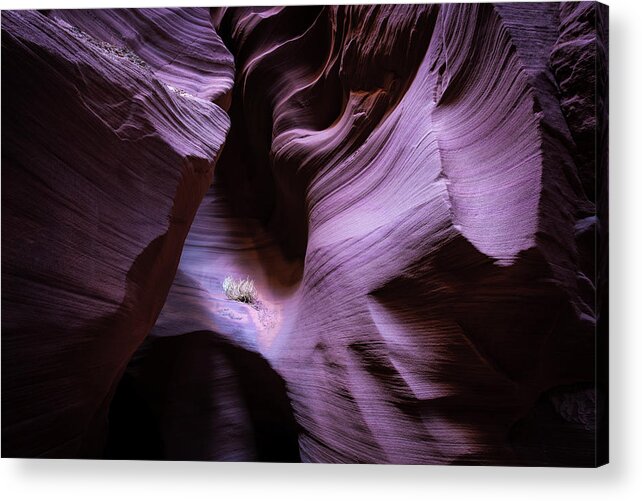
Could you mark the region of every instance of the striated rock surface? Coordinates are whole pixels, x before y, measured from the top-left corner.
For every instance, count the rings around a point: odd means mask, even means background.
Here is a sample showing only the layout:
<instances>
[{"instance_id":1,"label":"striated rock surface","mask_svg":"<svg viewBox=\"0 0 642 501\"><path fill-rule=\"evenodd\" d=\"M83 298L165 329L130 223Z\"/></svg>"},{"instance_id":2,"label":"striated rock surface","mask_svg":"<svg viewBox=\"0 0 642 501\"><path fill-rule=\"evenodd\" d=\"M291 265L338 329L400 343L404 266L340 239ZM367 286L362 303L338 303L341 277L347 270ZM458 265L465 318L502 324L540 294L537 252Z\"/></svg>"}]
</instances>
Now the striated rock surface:
<instances>
[{"instance_id":1,"label":"striated rock surface","mask_svg":"<svg viewBox=\"0 0 642 501\"><path fill-rule=\"evenodd\" d=\"M171 89L176 80L163 80L168 73L158 73L138 54L59 18L26 11L2 14L2 241L2 449L5 456L88 457L102 455L108 404L125 366L156 320L174 275L191 220L212 179L213 167L230 124L226 113L208 100ZM208 78L199 74L205 90L194 93L214 98L211 88L222 94L231 88L230 76L211 72ZM229 53L219 44L222 60L229 61Z\"/></svg>"},{"instance_id":2,"label":"striated rock surface","mask_svg":"<svg viewBox=\"0 0 642 501\"><path fill-rule=\"evenodd\" d=\"M104 43L127 48L129 53L151 69L158 79L171 86L177 91L219 103L226 109L229 105L229 93L233 85L234 71L233 58L213 29L207 8L185 8L181 9L135 9L53 10L48 13L49 17L67 22L76 30L82 30Z\"/></svg>"},{"instance_id":3,"label":"striated rock surface","mask_svg":"<svg viewBox=\"0 0 642 501\"><path fill-rule=\"evenodd\" d=\"M45 16L3 18L3 48L36 23L53 33L45 42L32 35L36 55L64 42L85 45L54 60L68 81L79 56L98 72L117 60L119 71L101 73L105 93L80 72L64 112L91 111L107 129L100 134L86 124L58 141L42 132L33 137L68 146L54 155L69 166L91 154L91 166L79 171L89 186L100 173L105 201L97 208L108 233L87 224L73 234L80 240L99 239L85 263L67 252L21 288L17 284L33 265L25 256L46 256L29 248L3 255L3 311L23 312L2 342L22 356L2 371L16 382L2 404L18 402L27 383L42 382L43 372L22 383L35 330L47 331L41 351L52 359L51 375L65 375L62 325L27 309L52 306L40 296L61 289L50 283L51 268L81 275L73 329L64 334L66 347L76 340L98 354L72 367L81 376L98 366L106 373L94 404L104 411L113 393L105 453L109 457L224 460L589 466L601 462L594 439L605 423L604 387L596 387L596 345L606 340L595 328L606 316L595 302L596 285L604 286L604 252L595 253L596 238L606 235L606 214L595 209L605 202L605 158L594 154L606 149L608 103L599 99L606 86L590 69L606 58L604 11L595 4L531 3L521 4L385 5L105 11L52 11ZM81 199L57 209L60 194L86 193L86 185L37 185L50 190L37 196L9 195L3 178L4 243L17 237L39 199L48 212L83 208ZM221 285L226 276L254 279L259 299L250 305L228 300ZM183 195L171 181L196 159L208 166L179 184L190 196L180 219L171 212ZM19 108L60 110L49 101L39 105L25 92L11 117L26 121ZM147 102L128 115L127 127L110 120L143 94ZM137 248L163 235L163 259ZM33 141L12 128L12 153ZM101 304L100 283L111 293L116 314ZM113 130L148 134L108 141ZM94 325L105 315L116 315L120 323ZM35 179L14 178L28 194ZM21 175L27 169L4 169L2 178ZM56 219L65 223L81 217L62 212ZM136 82L124 86L118 76L125 71ZM91 316L82 300L99 301ZM17 328L39 322L21 338ZM45 245L56 238L25 236ZM135 214L144 216L144 231L137 228ZM70 250L87 253L87 243L79 243ZM135 293L117 294L132 281ZM18 427L28 414L10 416ZM224 142L210 186L211 168ZM69 142L78 133L86 142ZM106 238L114 232L124 243Z\"/></svg>"}]
</instances>

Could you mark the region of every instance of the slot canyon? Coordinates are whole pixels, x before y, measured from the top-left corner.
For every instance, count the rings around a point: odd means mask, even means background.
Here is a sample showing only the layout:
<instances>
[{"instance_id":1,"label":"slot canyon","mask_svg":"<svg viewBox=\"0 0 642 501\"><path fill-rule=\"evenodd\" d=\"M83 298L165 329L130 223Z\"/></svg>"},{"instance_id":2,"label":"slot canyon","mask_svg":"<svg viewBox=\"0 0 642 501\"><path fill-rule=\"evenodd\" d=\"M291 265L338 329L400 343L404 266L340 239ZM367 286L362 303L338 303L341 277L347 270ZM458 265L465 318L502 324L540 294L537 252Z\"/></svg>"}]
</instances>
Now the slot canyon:
<instances>
[{"instance_id":1,"label":"slot canyon","mask_svg":"<svg viewBox=\"0 0 642 501\"><path fill-rule=\"evenodd\" d=\"M592 466L601 461L596 449L605 438L607 385L596 359L606 345L607 306L607 209L608 108L606 79L608 27L607 9L595 2L2 11L2 456L19 457L483 465ZM257 296L248 302L231 300L222 288L226 277L253 280Z\"/></svg>"}]
</instances>

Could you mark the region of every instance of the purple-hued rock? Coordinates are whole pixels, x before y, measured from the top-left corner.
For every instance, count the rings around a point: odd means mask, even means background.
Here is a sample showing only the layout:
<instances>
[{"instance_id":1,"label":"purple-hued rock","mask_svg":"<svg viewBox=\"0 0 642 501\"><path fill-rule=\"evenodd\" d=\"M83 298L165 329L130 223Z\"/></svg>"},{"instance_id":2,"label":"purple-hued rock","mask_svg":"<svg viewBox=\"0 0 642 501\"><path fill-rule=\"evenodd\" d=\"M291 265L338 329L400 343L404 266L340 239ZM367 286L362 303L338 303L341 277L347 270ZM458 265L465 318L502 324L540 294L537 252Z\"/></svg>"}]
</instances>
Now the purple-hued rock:
<instances>
[{"instance_id":1,"label":"purple-hued rock","mask_svg":"<svg viewBox=\"0 0 642 501\"><path fill-rule=\"evenodd\" d=\"M234 79L234 65L233 58L213 28L207 8L183 8L179 9L131 9L53 10L48 13L49 18L61 20L101 41L113 44L119 47L125 47L145 64L151 68L158 79L173 87L176 91L190 94L200 98L216 102L225 108L229 107L229 95Z\"/></svg>"},{"instance_id":2,"label":"purple-hued rock","mask_svg":"<svg viewBox=\"0 0 642 501\"><path fill-rule=\"evenodd\" d=\"M198 288L223 297L219 284L228 272L255 277L267 307L278 313L278 323L270 329L253 318L252 308L238 304L238 327L221 327L221 315L211 314L210 328L245 341L248 329L256 328L260 350L286 380L299 425L301 454L304 461L355 462L506 464L594 464L594 450L590 439L557 441L533 453L527 438L512 431L549 390L593 381L595 316L591 296L595 284L583 272L587 257L577 250L576 225L596 210L582 188L582 170L574 161L571 133L562 109L549 61L559 33L559 4L529 4L525 7L480 5L338 7L294 9L238 9L212 12L217 30L235 56L237 74L230 136L218 170L220 195L209 193L237 217L205 220L203 205L195 221L200 238L191 251L189 236L179 269L204 269L208 234L210 251L223 266L212 266ZM262 236L252 249L246 236L260 234L244 225L262 220L283 252L280 259ZM171 290L167 308L179 291Z\"/></svg>"},{"instance_id":3,"label":"purple-hued rock","mask_svg":"<svg viewBox=\"0 0 642 501\"><path fill-rule=\"evenodd\" d=\"M284 7L79 11L3 15L3 43L29 64L2 71L27 87L4 115L21 124L3 139L4 182L22 191L3 195L3 246L14 239L21 244L3 255L3 308L13 323L3 322L3 344L19 356L9 365L10 389L2 404L16 409L8 432L13 450L36 451L21 429L43 410L66 409L67 417L87 426L87 402L103 412L115 392L107 454L111 457L142 457L126 424L135 413L141 430L156 430L149 441L165 444L149 457L176 459L261 460L421 464L592 465L596 463L595 435L605 410L596 380L596 239L604 225L595 206L606 198L589 192L596 182L593 150L606 140L605 123L595 137L590 135L607 112L591 86L591 63L604 58L597 4L532 3ZM227 299L222 285L226 276L254 279L259 296L253 305ZM55 455L86 454L87 448L66 448L47 420L33 425ZM53 401L19 404L26 389L43 382L66 378L47 390ZM36 178L48 169L45 154L80 177ZM76 284L74 310L66 311L62 283ZM42 333L37 355L46 363L33 374L29 350L37 341ZM209 168L176 181L195 157ZM49 80L62 88L47 91L28 77ZM50 214L61 228L41 235ZM70 317L75 324L65 337L59 319ZM175 236L143 249L174 226ZM224 141L211 186L209 174ZM78 376L90 385L79 394Z\"/></svg>"},{"instance_id":4,"label":"purple-hued rock","mask_svg":"<svg viewBox=\"0 0 642 501\"><path fill-rule=\"evenodd\" d=\"M2 13L2 191L2 405L2 449L5 456L82 457L101 456L109 401L126 364L155 322L175 273L185 236L195 212L212 179L214 165L230 124L226 113L210 101L176 91L138 55L127 48L97 38L64 21L26 10ZM224 78L220 88L229 84Z\"/></svg>"}]
</instances>

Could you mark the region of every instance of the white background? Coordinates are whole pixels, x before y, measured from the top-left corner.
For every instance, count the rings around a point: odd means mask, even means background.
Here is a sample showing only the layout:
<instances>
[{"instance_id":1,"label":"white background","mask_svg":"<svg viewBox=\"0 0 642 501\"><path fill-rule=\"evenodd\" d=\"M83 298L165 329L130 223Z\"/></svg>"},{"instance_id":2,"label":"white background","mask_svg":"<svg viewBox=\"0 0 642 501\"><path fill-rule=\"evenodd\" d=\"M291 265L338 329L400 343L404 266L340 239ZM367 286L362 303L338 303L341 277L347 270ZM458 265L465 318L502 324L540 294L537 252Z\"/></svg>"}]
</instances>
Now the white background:
<instances>
[{"instance_id":1,"label":"white background","mask_svg":"<svg viewBox=\"0 0 642 501\"><path fill-rule=\"evenodd\" d=\"M551 469L541 468L362 466L139 462L114 461L0 460L0 495L7 499L80 500L87 501L133 499L141 500L250 499L263 501L289 499L309 500L358 499L397 501L434 498L447 501L460 499L480 501L489 500L619 500L642 499L642 359L642 331L639 324L642 311L642 258L641 239L642 162L641 97L642 3L638 0L610 0L610 7L610 67L611 291L611 404L610 409L611 463L599 469ZM325 1L264 1L120 0L90 2L86 0L10 1L0 0L1 9L29 8L130 7L217 5L319 4Z\"/></svg>"}]
</instances>

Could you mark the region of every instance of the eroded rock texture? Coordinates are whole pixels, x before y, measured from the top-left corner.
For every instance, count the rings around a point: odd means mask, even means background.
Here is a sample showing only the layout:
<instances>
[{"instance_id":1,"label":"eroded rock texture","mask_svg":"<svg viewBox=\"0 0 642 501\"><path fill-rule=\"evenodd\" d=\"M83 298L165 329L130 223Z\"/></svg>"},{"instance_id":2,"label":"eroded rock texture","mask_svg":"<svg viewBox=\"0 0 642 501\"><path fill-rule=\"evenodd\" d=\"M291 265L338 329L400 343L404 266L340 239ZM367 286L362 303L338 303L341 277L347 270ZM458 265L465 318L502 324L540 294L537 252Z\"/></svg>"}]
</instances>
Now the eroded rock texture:
<instances>
[{"instance_id":1,"label":"eroded rock texture","mask_svg":"<svg viewBox=\"0 0 642 501\"><path fill-rule=\"evenodd\" d=\"M3 17L3 66L3 88L15 89L16 99L3 117L3 154L3 381L3 448L24 455L89 454L51 433L60 409L97 438L113 392L106 456L184 459L460 464L592 465L604 459L596 455L595 436L605 413L602 389L596 390L596 312L595 293L604 256L595 252L596 235L605 235L605 214L595 210L607 200L603 175L608 107L595 68L606 62L607 12L595 4L523 4L279 7L214 9L14 13ZM226 276L254 278L260 299L250 306L227 299L221 285ZM34 402L27 392L45 391L48 398ZM62 88L44 91L36 76ZM33 428L49 448L24 433ZM212 166L224 142L211 184ZM68 304L62 291L76 294ZM71 185L66 172L80 176ZM30 63L19 69L17 57Z\"/></svg>"},{"instance_id":2,"label":"eroded rock texture","mask_svg":"<svg viewBox=\"0 0 642 501\"><path fill-rule=\"evenodd\" d=\"M2 265L2 449L4 455L63 457L101 456L108 404L129 359L154 324L174 276L183 244L194 214L212 178L214 164L229 127L229 119L219 106L197 96L175 91L170 80L135 53L56 17L34 12L3 12L2 21L2 238L3 242ZM203 84L210 88L231 88L229 73L220 77L218 59ZM179 28L181 15L158 11L154 18L171 17ZM141 21L136 27L140 36L150 35ZM232 60L219 42L220 59ZM186 29L194 30L190 15L184 19ZM203 55L202 67L207 68L208 53Z\"/></svg>"}]
</instances>

